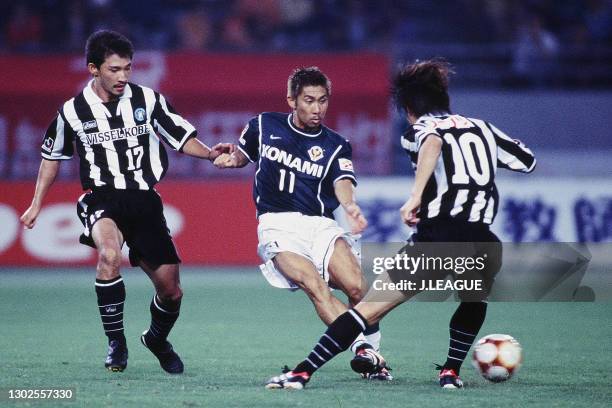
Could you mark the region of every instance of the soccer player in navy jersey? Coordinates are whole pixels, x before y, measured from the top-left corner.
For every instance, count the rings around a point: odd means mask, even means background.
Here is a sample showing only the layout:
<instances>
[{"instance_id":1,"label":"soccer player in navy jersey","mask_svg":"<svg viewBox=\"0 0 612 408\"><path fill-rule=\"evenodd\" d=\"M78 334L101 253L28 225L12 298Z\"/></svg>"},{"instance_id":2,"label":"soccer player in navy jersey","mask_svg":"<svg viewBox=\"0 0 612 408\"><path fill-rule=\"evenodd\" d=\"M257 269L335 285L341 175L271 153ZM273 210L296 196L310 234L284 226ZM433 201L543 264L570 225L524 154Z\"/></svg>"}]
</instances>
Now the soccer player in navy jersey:
<instances>
[{"instance_id":1,"label":"soccer player in navy jersey","mask_svg":"<svg viewBox=\"0 0 612 408\"><path fill-rule=\"evenodd\" d=\"M354 242L353 234L359 234L366 228L367 222L355 200L354 188L356 184L352 161L350 143L340 135L322 124L329 104L332 83L317 67L295 69L289 78L287 98L292 113L263 113L250 120L242 132L237 147L233 152L220 155L214 162L218 168L242 168L252 161L257 167L254 183L253 196L257 209L259 246L258 252L264 263L260 267L265 277L273 286L295 290L300 288L308 295L322 321L328 325L347 310L347 306L331 294L330 287L339 289L345 293L351 306L360 302L367 288L358 259L352 249ZM355 355L350 365L365 378L387 380L392 379L385 365L378 365L375 370L361 370L363 360L370 353L377 353L380 341L379 325L372 325L350 346ZM351 230L350 235L335 221L333 212L340 204L345 210Z\"/></svg>"}]
</instances>

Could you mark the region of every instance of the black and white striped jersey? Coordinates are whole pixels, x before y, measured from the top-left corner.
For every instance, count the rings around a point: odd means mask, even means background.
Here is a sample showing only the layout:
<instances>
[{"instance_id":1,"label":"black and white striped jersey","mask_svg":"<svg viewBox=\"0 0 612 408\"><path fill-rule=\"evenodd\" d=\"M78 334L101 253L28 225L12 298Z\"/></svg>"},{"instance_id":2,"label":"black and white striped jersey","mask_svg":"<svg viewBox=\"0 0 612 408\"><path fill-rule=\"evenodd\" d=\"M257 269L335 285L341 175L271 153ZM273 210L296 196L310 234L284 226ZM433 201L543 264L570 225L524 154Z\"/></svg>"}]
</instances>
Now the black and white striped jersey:
<instances>
[{"instance_id":1,"label":"black and white striped jersey","mask_svg":"<svg viewBox=\"0 0 612 408\"><path fill-rule=\"evenodd\" d=\"M196 136L196 130L192 125L178 114L162 95L149 88L130 83L126 85L124 93L117 101L104 102L96 95L90 81L80 94L64 103L46 132L41 149L42 158L50 160L64 160L72 158L75 144L80 160L80 176L83 189L91 189L103 186L108 186L117 189L132 189L147 190L152 188L164 175L168 167L168 159L166 151L160 139L176 150L180 151L188 139Z\"/></svg>"},{"instance_id":2,"label":"black and white striped jersey","mask_svg":"<svg viewBox=\"0 0 612 408\"><path fill-rule=\"evenodd\" d=\"M537 162L532 152L519 141L511 138L491 124L479 119L467 118L459 115L443 114L441 115L423 115L402 135L401 144L410 156L414 168L416 169L419 150L426 138L432 135L441 138L443 142L441 151L434 172L428 181L424 191L418 216L423 221L430 219L452 219L477 223L492 224L498 209L499 198L495 182L496 171L498 167L526 173L533 171Z\"/></svg>"}]
</instances>

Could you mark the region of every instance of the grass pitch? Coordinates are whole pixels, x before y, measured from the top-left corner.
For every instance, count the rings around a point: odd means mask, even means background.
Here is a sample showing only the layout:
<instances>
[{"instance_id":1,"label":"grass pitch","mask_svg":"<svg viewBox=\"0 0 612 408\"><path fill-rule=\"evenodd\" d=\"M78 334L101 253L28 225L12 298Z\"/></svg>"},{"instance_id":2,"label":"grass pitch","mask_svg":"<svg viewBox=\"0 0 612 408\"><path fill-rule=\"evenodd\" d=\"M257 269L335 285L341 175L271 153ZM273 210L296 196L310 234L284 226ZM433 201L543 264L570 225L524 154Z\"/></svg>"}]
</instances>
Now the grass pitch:
<instances>
[{"instance_id":1,"label":"grass pitch","mask_svg":"<svg viewBox=\"0 0 612 408\"><path fill-rule=\"evenodd\" d=\"M0 313L1 319L0 352L0 388L6 395L6 388L75 387L76 402L13 402L0 398L0 406L103 406L250 407L315 406L319 407L474 406L608 406L612 400L610 381L612 362L612 303L491 303L481 335L497 332L512 334L524 348L524 363L520 372L507 383L491 384L480 378L468 362L461 373L467 388L456 391L443 391L436 384L433 362L443 362L447 350L448 322L456 303L411 303L400 306L382 322L383 338L382 348L396 379L388 384L362 380L349 369L349 353L341 355L318 372L303 391L265 390L262 385L266 379L279 373L284 363L293 366L305 356L324 329L306 296L269 287L259 274L236 269L185 268L181 279L185 295L180 318L170 338L186 365L185 373L177 377L165 374L151 354L138 341L140 333L149 326L148 306L153 290L145 275L136 269L124 271L127 294L125 318L130 357L127 370L122 373L110 373L103 366L106 344L96 306L93 270L31 270L2 268L0 272Z\"/></svg>"}]
</instances>

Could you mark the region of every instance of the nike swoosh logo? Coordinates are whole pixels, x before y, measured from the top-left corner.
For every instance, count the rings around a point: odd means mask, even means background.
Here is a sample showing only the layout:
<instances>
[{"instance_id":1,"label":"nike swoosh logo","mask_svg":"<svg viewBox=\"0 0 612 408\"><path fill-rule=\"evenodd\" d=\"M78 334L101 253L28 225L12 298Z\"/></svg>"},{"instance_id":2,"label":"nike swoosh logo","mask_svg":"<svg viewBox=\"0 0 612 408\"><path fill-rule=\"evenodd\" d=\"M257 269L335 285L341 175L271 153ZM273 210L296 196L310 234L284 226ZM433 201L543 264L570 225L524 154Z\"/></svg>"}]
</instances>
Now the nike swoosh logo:
<instances>
[{"instance_id":1,"label":"nike swoosh logo","mask_svg":"<svg viewBox=\"0 0 612 408\"><path fill-rule=\"evenodd\" d=\"M282 137L274 136L275 135L270 135L270 139L275 140L282 139Z\"/></svg>"}]
</instances>

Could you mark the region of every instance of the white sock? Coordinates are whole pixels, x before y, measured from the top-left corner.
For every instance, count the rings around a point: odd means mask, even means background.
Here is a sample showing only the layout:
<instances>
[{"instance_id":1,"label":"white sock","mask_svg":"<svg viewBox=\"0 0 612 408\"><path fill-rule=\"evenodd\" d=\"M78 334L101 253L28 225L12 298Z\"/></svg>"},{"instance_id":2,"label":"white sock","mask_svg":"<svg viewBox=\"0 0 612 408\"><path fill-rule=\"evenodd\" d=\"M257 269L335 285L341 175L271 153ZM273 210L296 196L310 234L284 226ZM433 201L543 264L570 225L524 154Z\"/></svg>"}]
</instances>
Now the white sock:
<instances>
[{"instance_id":1,"label":"white sock","mask_svg":"<svg viewBox=\"0 0 612 408\"><path fill-rule=\"evenodd\" d=\"M379 351L380 349L381 335L380 330L375 332L368 335L364 336L367 343L371 345L374 349L375 351Z\"/></svg>"},{"instance_id":2,"label":"white sock","mask_svg":"<svg viewBox=\"0 0 612 408\"><path fill-rule=\"evenodd\" d=\"M350 349L355 355L358 347L367 342L366 338L363 333L360 333L353 343L351 344Z\"/></svg>"}]
</instances>

